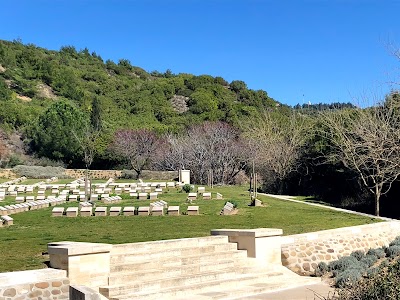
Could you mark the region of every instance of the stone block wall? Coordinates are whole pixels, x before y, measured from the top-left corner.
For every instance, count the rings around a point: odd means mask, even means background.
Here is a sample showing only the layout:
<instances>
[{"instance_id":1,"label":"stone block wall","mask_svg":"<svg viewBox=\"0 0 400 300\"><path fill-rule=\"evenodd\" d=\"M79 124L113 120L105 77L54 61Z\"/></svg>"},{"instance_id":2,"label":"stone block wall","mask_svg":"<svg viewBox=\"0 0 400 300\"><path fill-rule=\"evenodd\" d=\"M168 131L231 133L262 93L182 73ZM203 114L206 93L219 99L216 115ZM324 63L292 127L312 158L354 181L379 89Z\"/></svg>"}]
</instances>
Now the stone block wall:
<instances>
[{"instance_id":1,"label":"stone block wall","mask_svg":"<svg viewBox=\"0 0 400 300\"><path fill-rule=\"evenodd\" d=\"M69 299L69 288L70 284L69 280L66 276L66 272L61 270L45 269L41 270L37 270L16 272L2 273L0 277L0 300L50 300Z\"/></svg>"},{"instance_id":2,"label":"stone block wall","mask_svg":"<svg viewBox=\"0 0 400 300\"><path fill-rule=\"evenodd\" d=\"M350 227L328 230L310 233L287 236L282 238L282 248L281 256L282 264L291 270L301 275L313 275L319 262L324 262L328 263L341 257L346 256L357 250L367 251L372 248L379 248L388 244L400 235L400 222L392 221L394 222L383 222L372 224Z\"/></svg>"},{"instance_id":3,"label":"stone block wall","mask_svg":"<svg viewBox=\"0 0 400 300\"><path fill-rule=\"evenodd\" d=\"M121 176L122 172L123 171L113 170L89 170L89 176L93 179L102 179L117 178ZM85 177L85 169L66 169L65 171L65 175L72 178L80 178Z\"/></svg>"},{"instance_id":4,"label":"stone block wall","mask_svg":"<svg viewBox=\"0 0 400 300\"><path fill-rule=\"evenodd\" d=\"M17 174L16 174L10 169L0 169L0 178L14 179L18 177Z\"/></svg>"},{"instance_id":5,"label":"stone block wall","mask_svg":"<svg viewBox=\"0 0 400 300\"><path fill-rule=\"evenodd\" d=\"M144 180L155 180L166 181L164 180L172 181L178 178L178 171L157 171L143 170L141 177ZM112 178L116 179L122 176L122 170L89 170L90 177L93 179L107 179ZM76 178L81 178L85 176L85 169L66 169L64 174L68 177L78 179ZM13 179L19 177L11 169L0 169L0 178Z\"/></svg>"}]
</instances>

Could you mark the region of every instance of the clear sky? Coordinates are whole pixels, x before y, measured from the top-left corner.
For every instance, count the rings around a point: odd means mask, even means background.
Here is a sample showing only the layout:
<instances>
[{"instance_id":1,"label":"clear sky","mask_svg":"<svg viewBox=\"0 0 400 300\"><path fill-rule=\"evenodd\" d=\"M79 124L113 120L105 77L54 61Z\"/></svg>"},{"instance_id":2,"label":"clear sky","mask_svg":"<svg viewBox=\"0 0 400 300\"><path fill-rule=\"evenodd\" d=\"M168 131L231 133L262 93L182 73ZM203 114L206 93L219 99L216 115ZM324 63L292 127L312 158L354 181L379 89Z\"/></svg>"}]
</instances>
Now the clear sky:
<instances>
[{"instance_id":1,"label":"clear sky","mask_svg":"<svg viewBox=\"0 0 400 300\"><path fill-rule=\"evenodd\" d=\"M365 97L381 97L392 88L386 83L400 79L399 60L390 54L387 48L388 43L400 44L400 1L392 0L191 0L6 0L0 0L1 21L0 38L6 40L21 39L23 43L32 43L41 47L57 50L64 45L73 45L79 50L86 47L107 59L117 61L121 58L129 59L133 65L141 67L147 71L156 70L162 72L169 69L174 73L208 74L214 76L221 76L229 82L233 80L244 80L251 89L263 89L272 97L285 104L331 102L353 102Z\"/></svg>"}]
</instances>

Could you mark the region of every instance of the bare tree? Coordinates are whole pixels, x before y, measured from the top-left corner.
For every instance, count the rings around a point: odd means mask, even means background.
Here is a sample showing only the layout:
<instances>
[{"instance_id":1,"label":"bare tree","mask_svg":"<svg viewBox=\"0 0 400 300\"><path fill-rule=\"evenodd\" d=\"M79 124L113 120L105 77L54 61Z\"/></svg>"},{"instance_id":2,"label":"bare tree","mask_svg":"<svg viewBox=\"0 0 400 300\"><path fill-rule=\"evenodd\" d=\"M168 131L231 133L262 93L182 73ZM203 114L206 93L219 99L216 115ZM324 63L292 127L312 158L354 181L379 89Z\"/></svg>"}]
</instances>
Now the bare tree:
<instances>
[{"instance_id":1,"label":"bare tree","mask_svg":"<svg viewBox=\"0 0 400 300\"><path fill-rule=\"evenodd\" d=\"M190 127L185 134L176 136L172 135L167 137L168 147L160 168L174 170L182 168L191 170L193 181L204 185L207 181L209 170L212 170L213 178L214 183L229 184L234 183L235 176L246 166L248 150L242 144L238 131L228 124L221 122L204 122L204 123Z\"/></svg>"},{"instance_id":2,"label":"bare tree","mask_svg":"<svg viewBox=\"0 0 400 300\"><path fill-rule=\"evenodd\" d=\"M83 161L85 164L85 200L88 201L90 197L91 191L91 185L89 188L89 180L90 182L89 173L89 169L93 162L96 152L96 146L100 137L100 131L92 127L88 122L84 127L79 130L72 130L72 133L76 140L83 154Z\"/></svg>"},{"instance_id":3,"label":"bare tree","mask_svg":"<svg viewBox=\"0 0 400 300\"><path fill-rule=\"evenodd\" d=\"M293 114L288 117L281 114L274 114L270 112L263 112L258 118L254 118L243 125L244 135L247 138L252 155L252 160L256 162L256 168L263 173L271 176L281 184L289 174L298 170L302 162L301 157L303 153L303 147L309 139L309 134L311 127L311 121L305 117Z\"/></svg>"},{"instance_id":4,"label":"bare tree","mask_svg":"<svg viewBox=\"0 0 400 300\"><path fill-rule=\"evenodd\" d=\"M113 142L111 147L116 153L129 161L133 169L137 174L137 178L140 178L141 173L145 167L149 165L152 161L158 157L164 140L160 138L153 132L146 129L140 129L134 130L126 129L124 130L119 130L115 133Z\"/></svg>"},{"instance_id":5,"label":"bare tree","mask_svg":"<svg viewBox=\"0 0 400 300\"><path fill-rule=\"evenodd\" d=\"M392 184L400 175L400 117L392 101L388 101L383 105L378 105L368 108L363 109L359 108L345 111L329 112L322 113L322 121L324 126L320 127L321 135L328 140L330 145L329 151L325 155L329 161L341 161L343 165L357 173L363 184L374 196L375 200L375 213L378 217L380 213L380 202L381 196L387 194L391 188Z\"/></svg>"}]
</instances>

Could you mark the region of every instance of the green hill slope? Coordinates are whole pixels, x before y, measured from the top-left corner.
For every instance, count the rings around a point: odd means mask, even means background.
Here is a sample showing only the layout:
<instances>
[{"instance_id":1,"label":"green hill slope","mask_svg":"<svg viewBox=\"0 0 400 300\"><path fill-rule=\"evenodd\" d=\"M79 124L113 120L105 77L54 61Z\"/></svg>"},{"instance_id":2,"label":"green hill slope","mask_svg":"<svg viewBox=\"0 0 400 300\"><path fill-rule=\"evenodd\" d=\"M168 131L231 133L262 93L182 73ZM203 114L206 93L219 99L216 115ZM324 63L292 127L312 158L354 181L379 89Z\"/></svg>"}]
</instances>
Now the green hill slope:
<instances>
[{"instance_id":1,"label":"green hill slope","mask_svg":"<svg viewBox=\"0 0 400 300\"><path fill-rule=\"evenodd\" d=\"M0 113L0 123L3 127L16 129L28 126L53 102L59 99L68 99L84 111L90 111L93 98L97 97L100 101L104 119L110 129L143 127L153 128L159 131L179 131L187 125L208 120L221 120L236 125L242 117L250 115L263 108L280 106L278 102L268 96L266 92L250 90L243 81L226 82L223 78L206 75L197 76L189 74L173 74L168 69L164 74L156 71L149 73L139 67L133 66L127 59L121 59L118 63L108 60L104 62L100 55L85 49L78 51L72 46L64 46L58 51L52 51L29 44L25 45L18 41L9 42L0 40L0 100L3 109Z\"/></svg>"}]
</instances>

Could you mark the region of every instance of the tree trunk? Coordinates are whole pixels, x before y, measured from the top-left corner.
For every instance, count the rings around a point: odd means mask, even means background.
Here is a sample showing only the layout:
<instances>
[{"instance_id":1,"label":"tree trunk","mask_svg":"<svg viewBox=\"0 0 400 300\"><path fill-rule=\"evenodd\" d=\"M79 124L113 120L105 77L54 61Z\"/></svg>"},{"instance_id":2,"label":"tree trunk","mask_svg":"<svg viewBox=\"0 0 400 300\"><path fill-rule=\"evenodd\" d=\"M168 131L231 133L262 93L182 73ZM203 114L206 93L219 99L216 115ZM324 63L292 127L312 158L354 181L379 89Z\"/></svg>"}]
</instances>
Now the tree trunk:
<instances>
[{"instance_id":1,"label":"tree trunk","mask_svg":"<svg viewBox=\"0 0 400 300\"><path fill-rule=\"evenodd\" d=\"M380 193L377 193L375 199L375 214L376 216L380 216L380 208L379 210L380 202Z\"/></svg>"},{"instance_id":2,"label":"tree trunk","mask_svg":"<svg viewBox=\"0 0 400 300\"><path fill-rule=\"evenodd\" d=\"M86 165L85 176L85 201L86 201L90 200L87 198L89 198L88 191L88 177L89 177L88 175L89 171L87 166Z\"/></svg>"}]
</instances>

